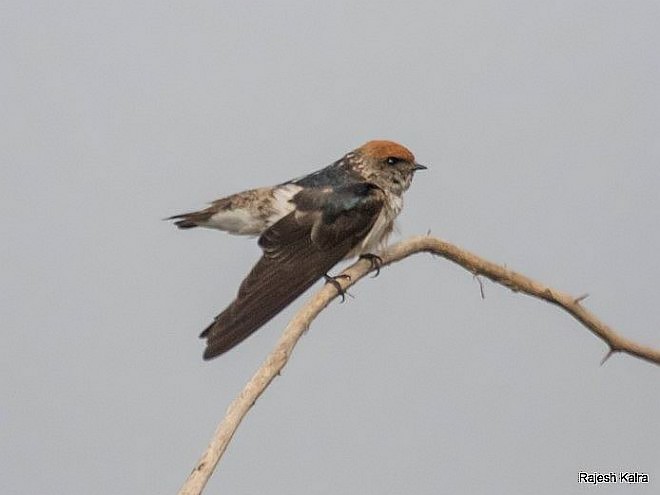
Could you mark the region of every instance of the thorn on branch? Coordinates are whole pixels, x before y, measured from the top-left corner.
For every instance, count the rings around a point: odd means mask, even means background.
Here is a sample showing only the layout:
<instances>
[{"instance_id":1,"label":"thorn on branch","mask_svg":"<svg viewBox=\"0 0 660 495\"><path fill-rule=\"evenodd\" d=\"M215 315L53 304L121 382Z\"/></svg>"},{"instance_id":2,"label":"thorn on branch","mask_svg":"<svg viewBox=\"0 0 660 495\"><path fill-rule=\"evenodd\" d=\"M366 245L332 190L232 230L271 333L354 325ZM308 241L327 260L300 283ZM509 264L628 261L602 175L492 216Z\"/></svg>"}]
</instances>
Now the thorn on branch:
<instances>
[{"instance_id":1,"label":"thorn on branch","mask_svg":"<svg viewBox=\"0 0 660 495\"><path fill-rule=\"evenodd\" d=\"M616 352L618 351L611 347L607 353L603 358L600 363L601 366L603 366L608 359Z\"/></svg>"},{"instance_id":2,"label":"thorn on branch","mask_svg":"<svg viewBox=\"0 0 660 495\"><path fill-rule=\"evenodd\" d=\"M585 293L579 296L574 299L574 303L577 304L581 303L582 301L588 297L589 297L589 293Z\"/></svg>"},{"instance_id":3,"label":"thorn on branch","mask_svg":"<svg viewBox=\"0 0 660 495\"><path fill-rule=\"evenodd\" d=\"M482 300L485 300L485 294L483 281L481 277L480 277L478 273L473 273L473 278L478 282L480 291L480 295Z\"/></svg>"},{"instance_id":4,"label":"thorn on branch","mask_svg":"<svg viewBox=\"0 0 660 495\"><path fill-rule=\"evenodd\" d=\"M544 293L548 300L553 301L553 302L557 300L556 299L554 292L549 288L546 288L544 292Z\"/></svg>"}]
</instances>

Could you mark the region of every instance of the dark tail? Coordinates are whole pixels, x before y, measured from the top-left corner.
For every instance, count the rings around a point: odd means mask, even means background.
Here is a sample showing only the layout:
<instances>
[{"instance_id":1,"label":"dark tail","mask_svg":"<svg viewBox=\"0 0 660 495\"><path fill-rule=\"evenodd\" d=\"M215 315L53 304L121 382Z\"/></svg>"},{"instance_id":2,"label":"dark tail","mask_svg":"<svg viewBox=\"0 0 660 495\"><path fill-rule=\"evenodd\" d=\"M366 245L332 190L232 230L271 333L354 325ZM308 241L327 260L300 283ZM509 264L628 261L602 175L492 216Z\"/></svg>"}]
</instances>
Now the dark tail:
<instances>
[{"instance_id":1,"label":"dark tail","mask_svg":"<svg viewBox=\"0 0 660 495\"><path fill-rule=\"evenodd\" d=\"M164 220L177 220L173 223L180 229L188 229L192 228L197 227L211 216L210 212L202 211L193 212L176 215L167 218Z\"/></svg>"}]
</instances>

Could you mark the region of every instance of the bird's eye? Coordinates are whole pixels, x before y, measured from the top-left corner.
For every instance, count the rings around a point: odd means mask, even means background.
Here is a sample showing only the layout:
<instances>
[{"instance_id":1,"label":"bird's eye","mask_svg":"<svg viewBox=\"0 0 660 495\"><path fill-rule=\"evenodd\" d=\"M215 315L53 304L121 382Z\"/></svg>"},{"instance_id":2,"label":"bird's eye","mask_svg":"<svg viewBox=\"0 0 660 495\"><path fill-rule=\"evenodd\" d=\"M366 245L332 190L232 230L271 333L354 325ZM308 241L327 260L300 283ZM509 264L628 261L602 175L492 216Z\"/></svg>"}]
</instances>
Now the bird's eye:
<instances>
[{"instance_id":1,"label":"bird's eye","mask_svg":"<svg viewBox=\"0 0 660 495\"><path fill-rule=\"evenodd\" d=\"M390 165L393 165L399 162L400 160L399 158L395 157L389 157L386 159L386 163Z\"/></svg>"}]
</instances>

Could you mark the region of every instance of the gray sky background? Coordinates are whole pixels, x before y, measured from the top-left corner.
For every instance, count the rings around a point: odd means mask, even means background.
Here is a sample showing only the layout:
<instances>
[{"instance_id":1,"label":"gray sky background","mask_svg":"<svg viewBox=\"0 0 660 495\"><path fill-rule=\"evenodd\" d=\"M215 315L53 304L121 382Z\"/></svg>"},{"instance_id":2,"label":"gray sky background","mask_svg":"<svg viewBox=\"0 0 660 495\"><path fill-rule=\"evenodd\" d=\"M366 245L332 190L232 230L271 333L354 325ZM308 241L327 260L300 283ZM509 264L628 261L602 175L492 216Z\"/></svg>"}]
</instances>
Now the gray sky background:
<instances>
[{"instance_id":1,"label":"gray sky background","mask_svg":"<svg viewBox=\"0 0 660 495\"><path fill-rule=\"evenodd\" d=\"M202 362L198 334L233 297L240 281L260 254L255 241L212 231L178 231L160 219L245 188L276 183L322 167L371 138L395 139L410 147L430 170L416 177L400 220L401 236L432 233L573 294L591 293L585 304L625 336L660 346L660 230L660 4L654 1L278 2L66 2L5 1L0 9L1 96L1 229L0 490L3 494L167 494L179 489L228 405L269 351L300 300L237 349L209 363ZM445 261L419 255L359 284L346 304L332 303L301 341L288 367L249 414L207 489L208 493L366 494L413 493L623 493L623 486L579 487L577 471L635 470L651 474L651 485L631 487L626 493L659 493L660 479L660 368L620 355L599 366L607 347L558 309L487 283L485 301L471 275Z\"/></svg>"}]
</instances>

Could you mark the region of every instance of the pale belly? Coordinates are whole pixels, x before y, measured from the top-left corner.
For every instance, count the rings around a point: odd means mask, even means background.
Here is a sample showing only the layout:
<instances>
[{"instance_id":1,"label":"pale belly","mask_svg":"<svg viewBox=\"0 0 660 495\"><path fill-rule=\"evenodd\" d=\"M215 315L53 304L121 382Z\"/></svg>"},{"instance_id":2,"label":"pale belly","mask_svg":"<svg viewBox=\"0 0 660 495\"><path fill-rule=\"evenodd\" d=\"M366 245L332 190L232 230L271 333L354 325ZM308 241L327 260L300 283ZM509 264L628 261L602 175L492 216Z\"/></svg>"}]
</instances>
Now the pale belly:
<instances>
[{"instance_id":1,"label":"pale belly","mask_svg":"<svg viewBox=\"0 0 660 495\"><path fill-rule=\"evenodd\" d=\"M373 253L384 246L393 230L395 220L402 208L402 198L398 197L388 197L388 203L381 211L373 227L365 237L346 257L346 259L368 253Z\"/></svg>"}]
</instances>

